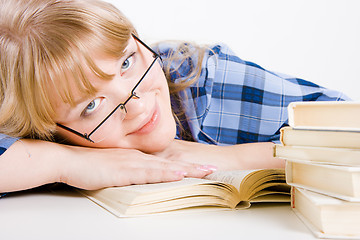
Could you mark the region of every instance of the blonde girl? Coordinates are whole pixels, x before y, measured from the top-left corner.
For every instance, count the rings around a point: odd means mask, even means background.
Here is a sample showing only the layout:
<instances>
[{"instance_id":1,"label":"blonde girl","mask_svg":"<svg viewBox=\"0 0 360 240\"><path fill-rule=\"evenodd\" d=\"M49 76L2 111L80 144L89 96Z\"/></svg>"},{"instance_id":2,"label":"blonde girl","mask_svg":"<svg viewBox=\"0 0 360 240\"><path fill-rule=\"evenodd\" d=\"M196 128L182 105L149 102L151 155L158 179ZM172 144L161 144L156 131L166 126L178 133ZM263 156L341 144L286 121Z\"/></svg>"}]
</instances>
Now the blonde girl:
<instances>
[{"instance_id":1,"label":"blonde girl","mask_svg":"<svg viewBox=\"0 0 360 240\"><path fill-rule=\"evenodd\" d=\"M224 45L216 45L205 48L186 43L161 43L151 48L141 40L133 26L121 12L110 4L96 0L0 0L0 78L1 82L0 127L1 136L0 145L3 153L0 158L0 193L22 190L53 182L60 182L86 189L98 189L104 187L179 180L185 177L203 177L215 170L282 167L284 162L272 156L273 142L278 141L279 129L287 124L286 107L290 101L325 100L346 100L346 96L300 79L286 77L266 70L255 64L241 60Z\"/></svg>"}]
</instances>

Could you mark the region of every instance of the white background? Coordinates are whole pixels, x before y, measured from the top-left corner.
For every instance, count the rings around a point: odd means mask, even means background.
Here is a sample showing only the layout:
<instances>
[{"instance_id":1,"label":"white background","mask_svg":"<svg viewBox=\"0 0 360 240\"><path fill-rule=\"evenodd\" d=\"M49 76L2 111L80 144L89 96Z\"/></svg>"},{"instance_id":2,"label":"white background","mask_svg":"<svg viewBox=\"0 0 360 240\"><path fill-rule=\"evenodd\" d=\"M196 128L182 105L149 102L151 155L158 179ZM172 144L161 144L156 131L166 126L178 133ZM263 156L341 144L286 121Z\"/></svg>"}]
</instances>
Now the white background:
<instances>
[{"instance_id":1,"label":"white background","mask_svg":"<svg viewBox=\"0 0 360 240\"><path fill-rule=\"evenodd\" d=\"M195 0L107 0L119 8L134 24L142 38L149 43L161 40L187 40L202 44L226 43L235 51L240 58L257 63L266 69L284 73L308 80L329 88L340 90L355 100L360 100L360 30L360 0L354 0Z\"/></svg>"}]
</instances>

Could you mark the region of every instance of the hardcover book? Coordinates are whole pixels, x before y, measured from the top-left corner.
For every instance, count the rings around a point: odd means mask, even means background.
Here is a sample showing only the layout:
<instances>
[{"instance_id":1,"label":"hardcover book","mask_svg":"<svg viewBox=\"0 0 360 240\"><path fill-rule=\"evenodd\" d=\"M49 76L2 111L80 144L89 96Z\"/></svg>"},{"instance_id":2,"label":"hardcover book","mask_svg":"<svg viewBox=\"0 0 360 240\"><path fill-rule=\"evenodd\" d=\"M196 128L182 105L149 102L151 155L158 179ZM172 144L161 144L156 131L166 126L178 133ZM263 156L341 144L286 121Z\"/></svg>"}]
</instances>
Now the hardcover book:
<instances>
[{"instance_id":1,"label":"hardcover book","mask_svg":"<svg viewBox=\"0 0 360 240\"><path fill-rule=\"evenodd\" d=\"M290 127L284 127L280 130L281 132L280 140L283 145L288 146L307 146L318 147L341 148L345 148L360 149L360 132L351 131L321 130L305 130L293 129Z\"/></svg>"},{"instance_id":2,"label":"hardcover book","mask_svg":"<svg viewBox=\"0 0 360 240\"><path fill-rule=\"evenodd\" d=\"M295 129L313 129L332 130L355 131L360 131L360 102L344 101L306 101L304 102L293 102L289 104L288 109L289 125Z\"/></svg>"},{"instance_id":3,"label":"hardcover book","mask_svg":"<svg viewBox=\"0 0 360 240\"><path fill-rule=\"evenodd\" d=\"M360 167L360 149L336 148L321 147L301 146L286 146L275 144L274 149L274 156L280 158L287 160L300 160L310 162L328 164L333 165L352 166L356 166Z\"/></svg>"},{"instance_id":4,"label":"hardcover book","mask_svg":"<svg viewBox=\"0 0 360 240\"><path fill-rule=\"evenodd\" d=\"M298 216L309 228L313 232L315 236L322 238L347 239L360 239L360 203L354 202L349 202L300 188L292 188L292 199L291 204L294 211Z\"/></svg>"},{"instance_id":5,"label":"hardcover book","mask_svg":"<svg viewBox=\"0 0 360 240\"><path fill-rule=\"evenodd\" d=\"M360 167L342 166L338 166L305 162L306 161L286 160L286 180L289 185L303 188L321 193L349 201L360 202Z\"/></svg>"}]
</instances>

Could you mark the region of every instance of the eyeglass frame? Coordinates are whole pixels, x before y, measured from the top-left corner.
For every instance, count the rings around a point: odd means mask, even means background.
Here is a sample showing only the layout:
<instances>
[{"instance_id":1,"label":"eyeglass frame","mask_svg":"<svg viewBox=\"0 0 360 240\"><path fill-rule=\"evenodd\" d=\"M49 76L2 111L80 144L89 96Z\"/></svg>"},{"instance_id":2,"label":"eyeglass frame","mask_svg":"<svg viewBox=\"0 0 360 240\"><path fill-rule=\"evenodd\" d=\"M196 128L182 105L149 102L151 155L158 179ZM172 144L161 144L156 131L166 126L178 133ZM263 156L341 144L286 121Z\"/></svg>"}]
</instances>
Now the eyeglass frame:
<instances>
[{"instance_id":1,"label":"eyeglass frame","mask_svg":"<svg viewBox=\"0 0 360 240\"><path fill-rule=\"evenodd\" d=\"M57 126L72 133L89 141L89 142L96 143L90 138L92 134L102 126L119 108L124 110L126 115L127 111L125 105L133 98L139 99L140 97L136 95L135 89L138 87L157 60L158 59L162 60L161 56L141 40L134 34L131 34L133 38L137 41L153 54L154 59L148 68L145 72L140 79L132 89L130 93L130 96L123 102L122 102L115 107L89 134L87 133L81 133L71 128L66 126L59 123L56 123Z\"/></svg>"}]
</instances>

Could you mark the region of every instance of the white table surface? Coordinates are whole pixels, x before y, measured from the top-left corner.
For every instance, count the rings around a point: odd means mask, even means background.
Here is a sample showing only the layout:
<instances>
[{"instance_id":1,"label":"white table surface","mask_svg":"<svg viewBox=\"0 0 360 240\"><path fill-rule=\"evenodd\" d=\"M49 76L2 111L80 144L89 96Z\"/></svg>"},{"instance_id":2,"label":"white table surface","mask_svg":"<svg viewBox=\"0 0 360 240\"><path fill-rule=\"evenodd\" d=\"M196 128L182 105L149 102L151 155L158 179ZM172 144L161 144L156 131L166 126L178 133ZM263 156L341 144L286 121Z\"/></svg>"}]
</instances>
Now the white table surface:
<instances>
[{"instance_id":1,"label":"white table surface","mask_svg":"<svg viewBox=\"0 0 360 240\"><path fill-rule=\"evenodd\" d=\"M118 218L89 200L72 191L57 191L52 193L44 191L29 192L8 195L7 197L0 199L0 239L6 240L15 239L46 239L50 240L63 239L101 239L105 240L118 239L205 239L210 240L237 239L316 239L292 211L289 204L256 204L245 210L213 211L209 212L175 213L132 218Z\"/></svg>"}]
</instances>

